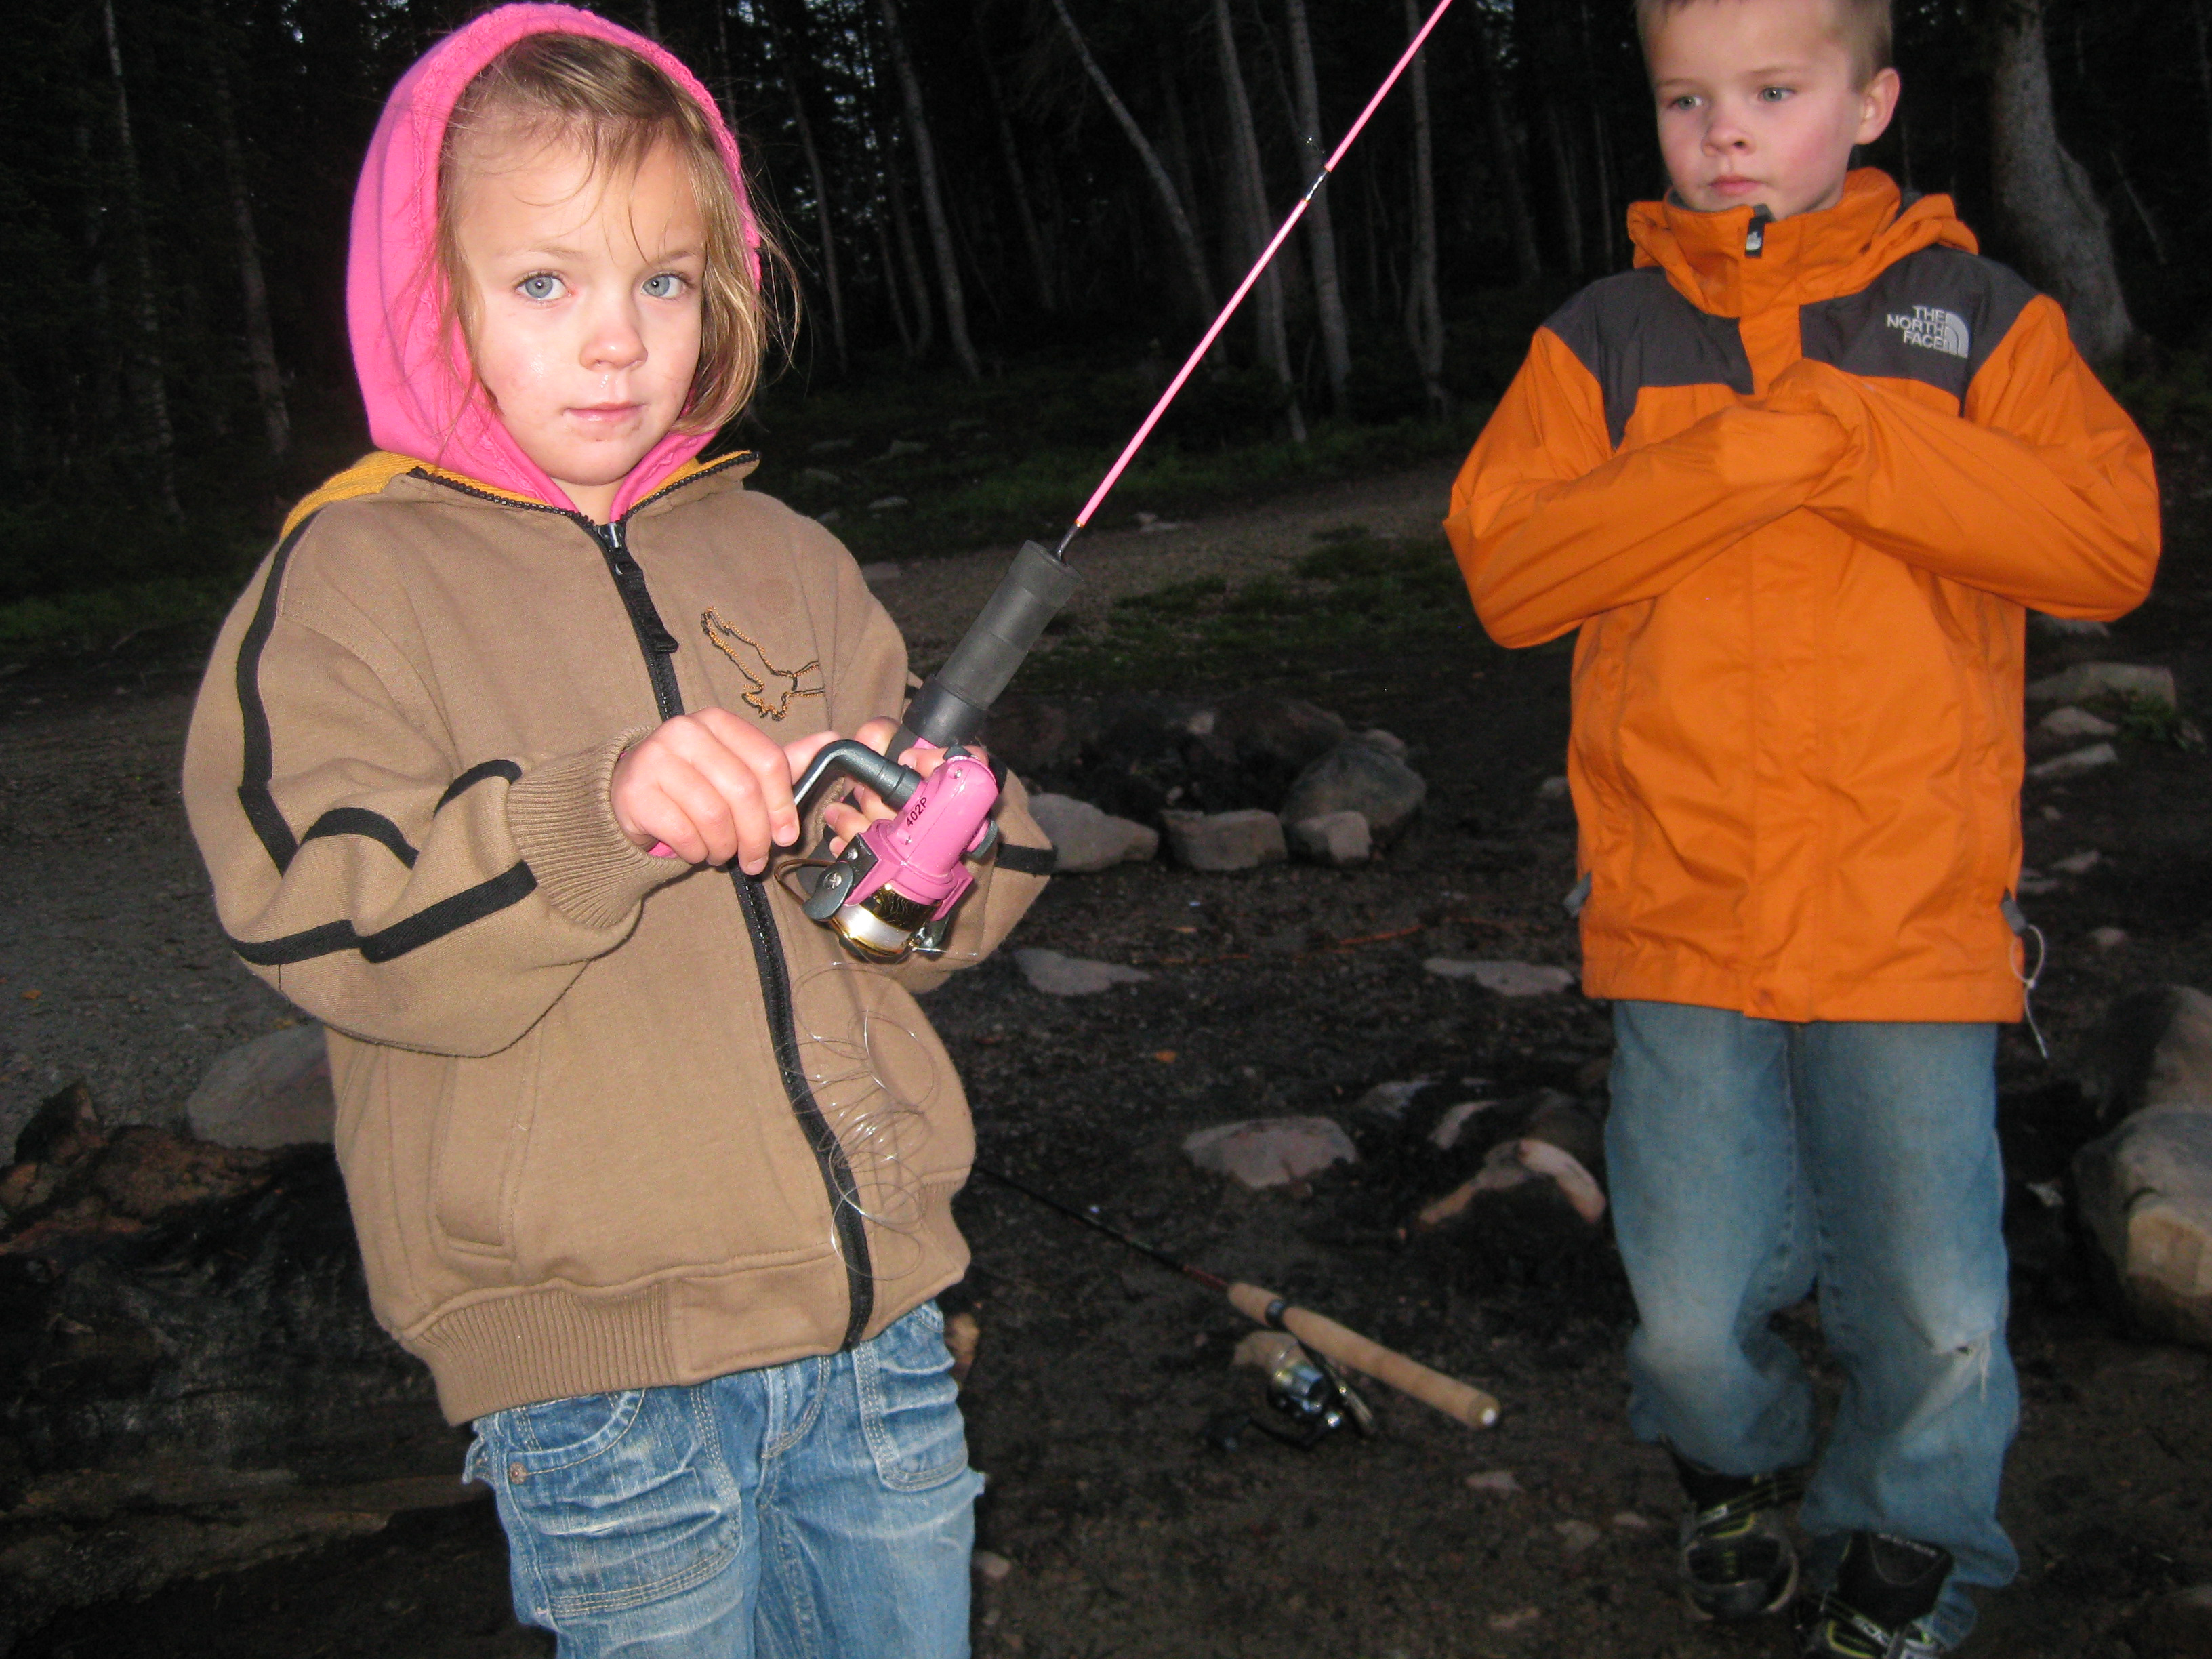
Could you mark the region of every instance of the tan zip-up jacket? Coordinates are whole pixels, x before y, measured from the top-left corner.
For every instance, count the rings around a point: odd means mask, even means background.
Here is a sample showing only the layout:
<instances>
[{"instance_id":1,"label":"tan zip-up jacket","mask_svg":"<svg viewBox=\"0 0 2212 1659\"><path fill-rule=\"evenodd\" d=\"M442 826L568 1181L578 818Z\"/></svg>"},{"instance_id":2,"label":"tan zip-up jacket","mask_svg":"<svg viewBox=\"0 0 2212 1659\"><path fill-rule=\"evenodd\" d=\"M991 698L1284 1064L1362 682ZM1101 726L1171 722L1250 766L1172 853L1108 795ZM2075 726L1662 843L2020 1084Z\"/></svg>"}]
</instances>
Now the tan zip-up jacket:
<instances>
[{"instance_id":1,"label":"tan zip-up jacket","mask_svg":"<svg viewBox=\"0 0 2212 1659\"><path fill-rule=\"evenodd\" d=\"M758 883L641 854L614 823L607 779L623 748L662 718L647 649L670 666L684 708L725 707L781 742L900 710L908 687L902 641L841 545L815 522L742 487L750 456L689 468L608 531L397 456L381 455L312 496L232 611L202 687L185 757L185 797L228 936L250 968L329 1027L341 1159L378 1318L432 1369L452 1421L537 1400L697 1380L836 1349L873 1334L963 1273L967 1254L948 1211L972 1159L972 1129L954 1069L911 995L993 949L1041 889L1050 853L1011 778L998 817L1008 848L964 902L945 958L886 971L853 962L773 876Z\"/></svg>"}]
</instances>

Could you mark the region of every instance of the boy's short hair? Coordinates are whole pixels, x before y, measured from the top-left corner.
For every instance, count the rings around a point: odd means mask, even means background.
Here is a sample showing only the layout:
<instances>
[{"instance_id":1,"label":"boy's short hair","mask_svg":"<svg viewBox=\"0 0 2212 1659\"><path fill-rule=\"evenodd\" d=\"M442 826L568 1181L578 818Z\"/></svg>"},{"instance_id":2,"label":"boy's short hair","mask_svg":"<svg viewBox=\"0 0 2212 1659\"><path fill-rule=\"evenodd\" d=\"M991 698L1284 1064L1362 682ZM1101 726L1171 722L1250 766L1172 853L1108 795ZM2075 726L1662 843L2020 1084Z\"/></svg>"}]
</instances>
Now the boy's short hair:
<instances>
[{"instance_id":1,"label":"boy's short hair","mask_svg":"<svg viewBox=\"0 0 2212 1659\"><path fill-rule=\"evenodd\" d=\"M1893 67L1893 27L1891 0L1824 0L1833 9L1838 29L1854 56L1856 69L1862 86L1881 70ZM1719 0L1634 0L1638 33L1648 54L1651 30L1665 15L1696 3L1717 3Z\"/></svg>"},{"instance_id":2,"label":"boy's short hair","mask_svg":"<svg viewBox=\"0 0 2212 1659\"><path fill-rule=\"evenodd\" d=\"M756 270L786 270L788 263L750 204L740 200L706 111L659 68L625 46L568 32L527 35L504 50L471 81L456 104L443 137L438 185L437 257L453 317L468 339L473 330L473 293L460 252L457 215L466 147L474 136L508 132L580 147L593 178L633 174L659 143L670 144L689 179L706 229L702 289L702 355L677 428L694 432L715 429L743 407L757 385L767 344L785 336L783 319L769 301Z\"/></svg>"}]
</instances>

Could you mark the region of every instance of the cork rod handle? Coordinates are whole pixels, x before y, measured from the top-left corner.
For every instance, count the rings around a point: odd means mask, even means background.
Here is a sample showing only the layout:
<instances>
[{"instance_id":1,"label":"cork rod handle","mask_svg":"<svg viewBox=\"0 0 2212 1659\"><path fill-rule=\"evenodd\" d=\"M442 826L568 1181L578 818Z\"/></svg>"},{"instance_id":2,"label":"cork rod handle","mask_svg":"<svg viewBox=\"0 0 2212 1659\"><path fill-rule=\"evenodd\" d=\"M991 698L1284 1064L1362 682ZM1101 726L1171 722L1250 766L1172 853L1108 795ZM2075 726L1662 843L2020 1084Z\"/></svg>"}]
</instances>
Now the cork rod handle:
<instances>
[{"instance_id":1,"label":"cork rod handle","mask_svg":"<svg viewBox=\"0 0 2212 1659\"><path fill-rule=\"evenodd\" d=\"M1492 1395L1385 1347L1322 1316L1288 1304L1268 1290L1240 1282L1228 1287L1230 1301L1258 1324L1278 1326L1335 1363L1379 1379L1403 1393L1474 1428L1494 1425L1500 1408Z\"/></svg>"}]
</instances>

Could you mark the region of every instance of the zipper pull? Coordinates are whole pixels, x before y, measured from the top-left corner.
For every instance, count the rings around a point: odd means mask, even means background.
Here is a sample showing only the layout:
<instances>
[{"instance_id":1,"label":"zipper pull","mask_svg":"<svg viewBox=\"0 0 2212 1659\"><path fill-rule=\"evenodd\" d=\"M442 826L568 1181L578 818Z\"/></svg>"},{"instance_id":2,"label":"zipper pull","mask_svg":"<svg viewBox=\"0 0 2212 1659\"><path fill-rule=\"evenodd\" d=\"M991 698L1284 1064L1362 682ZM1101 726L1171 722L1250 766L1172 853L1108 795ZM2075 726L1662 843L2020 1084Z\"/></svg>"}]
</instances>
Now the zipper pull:
<instances>
[{"instance_id":1,"label":"zipper pull","mask_svg":"<svg viewBox=\"0 0 2212 1659\"><path fill-rule=\"evenodd\" d=\"M1755 206L1745 243L1746 257L1757 258L1763 256L1765 231L1768 224L1771 222L1772 216L1765 205Z\"/></svg>"}]
</instances>

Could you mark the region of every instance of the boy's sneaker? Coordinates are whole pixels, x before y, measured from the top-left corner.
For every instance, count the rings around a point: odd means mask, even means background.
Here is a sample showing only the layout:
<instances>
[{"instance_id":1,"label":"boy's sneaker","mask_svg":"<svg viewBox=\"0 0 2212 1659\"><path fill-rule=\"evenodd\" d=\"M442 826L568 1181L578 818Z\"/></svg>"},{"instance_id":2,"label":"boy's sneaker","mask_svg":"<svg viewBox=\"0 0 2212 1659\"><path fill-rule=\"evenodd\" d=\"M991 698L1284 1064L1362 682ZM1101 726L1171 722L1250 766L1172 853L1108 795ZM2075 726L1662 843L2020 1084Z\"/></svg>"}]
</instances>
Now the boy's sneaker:
<instances>
[{"instance_id":1,"label":"boy's sneaker","mask_svg":"<svg viewBox=\"0 0 2212 1659\"><path fill-rule=\"evenodd\" d=\"M1793 1471L1747 1478L1720 1474L1674 1454L1674 1466L1690 1501L1680 1526L1679 1557L1683 1593L1693 1613L1705 1618L1728 1620L1746 1620L1780 1611L1795 1595L1798 1575L1797 1557L1783 1524L1779 1510L1798 1495L1802 1483Z\"/></svg>"},{"instance_id":2,"label":"boy's sneaker","mask_svg":"<svg viewBox=\"0 0 2212 1659\"><path fill-rule=\"evenodd\" d=\"M1850 1537L1833 1588L1822 1596L1806 1629L1802 1653L1805 1659L1936 1659L1948 1651L1926 1626L1954 1562L1949 1552L1940 1547L1881 1534L1859 1532Z\"/></svg>"}]
</instances>

